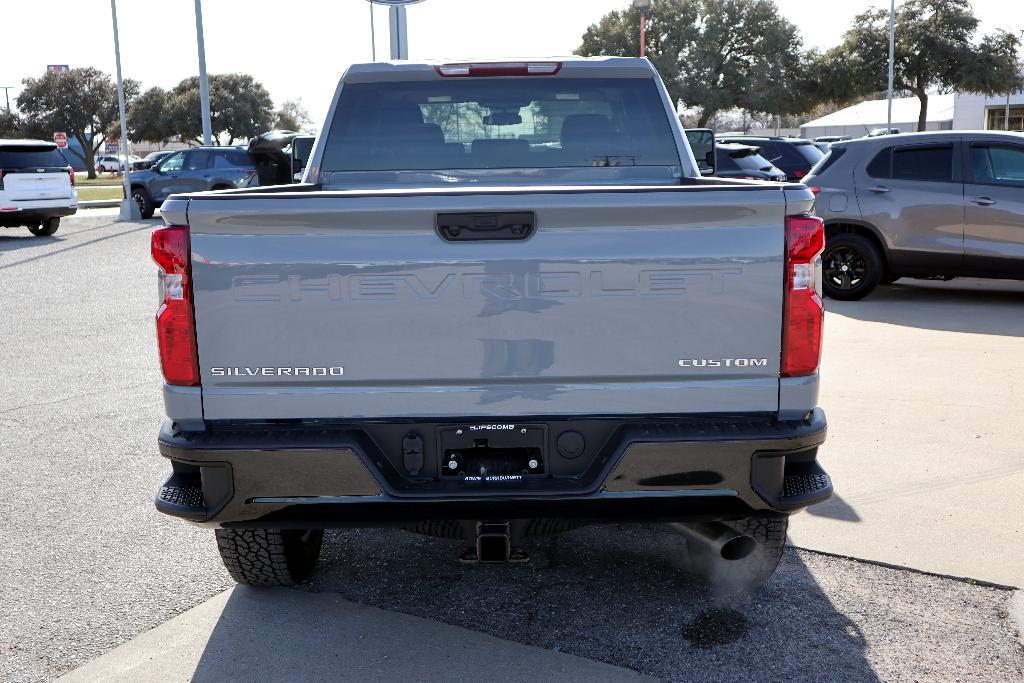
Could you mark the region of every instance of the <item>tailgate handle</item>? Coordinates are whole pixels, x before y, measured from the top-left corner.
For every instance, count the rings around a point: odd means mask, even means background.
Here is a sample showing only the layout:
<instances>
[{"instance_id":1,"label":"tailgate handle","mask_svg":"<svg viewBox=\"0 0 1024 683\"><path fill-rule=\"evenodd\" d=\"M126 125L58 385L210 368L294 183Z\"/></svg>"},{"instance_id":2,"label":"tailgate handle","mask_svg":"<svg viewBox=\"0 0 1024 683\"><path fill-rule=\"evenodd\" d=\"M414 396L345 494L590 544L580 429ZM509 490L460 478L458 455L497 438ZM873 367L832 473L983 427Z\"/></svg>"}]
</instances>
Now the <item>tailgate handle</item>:
<instances>
[{"instance_id":1,"label":"tailgate handle","mask_svg":"<svg viewBox=\"0 0 1024 683\"><path fill-rule=\"evenodd\" d=\"M482 213L468 212L466 213L437 213L436 223L438 234L447 241L519 240L527 239L535 229L535 212L502 212Z\"/></svg>"}]
</instances>

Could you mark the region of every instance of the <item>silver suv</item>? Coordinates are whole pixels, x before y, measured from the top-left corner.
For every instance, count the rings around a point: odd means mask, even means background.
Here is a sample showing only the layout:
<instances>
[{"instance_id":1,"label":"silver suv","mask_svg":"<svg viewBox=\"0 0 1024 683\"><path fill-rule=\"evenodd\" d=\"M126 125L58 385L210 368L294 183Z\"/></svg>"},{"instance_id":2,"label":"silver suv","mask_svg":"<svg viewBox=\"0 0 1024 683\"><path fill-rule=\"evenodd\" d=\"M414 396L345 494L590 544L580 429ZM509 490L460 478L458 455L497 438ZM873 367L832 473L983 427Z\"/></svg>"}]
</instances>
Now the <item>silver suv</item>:
<instances>
[{"instance_id":1,"label":"silver suv","mask_svg":"<svg viewBox=\"0 0 1024 683\"><path fill-rule=\"evenodd\" d=\"M825 220L827 241L823 257L824 292L834 299L852 300L864 297L880 283L890 283L901 277L950 279L959 276L1024 279L1024 133L959 131L903 134L833 143L830 153L803 180L817 194L816 213Z\"/></svg>"}]
</instances>

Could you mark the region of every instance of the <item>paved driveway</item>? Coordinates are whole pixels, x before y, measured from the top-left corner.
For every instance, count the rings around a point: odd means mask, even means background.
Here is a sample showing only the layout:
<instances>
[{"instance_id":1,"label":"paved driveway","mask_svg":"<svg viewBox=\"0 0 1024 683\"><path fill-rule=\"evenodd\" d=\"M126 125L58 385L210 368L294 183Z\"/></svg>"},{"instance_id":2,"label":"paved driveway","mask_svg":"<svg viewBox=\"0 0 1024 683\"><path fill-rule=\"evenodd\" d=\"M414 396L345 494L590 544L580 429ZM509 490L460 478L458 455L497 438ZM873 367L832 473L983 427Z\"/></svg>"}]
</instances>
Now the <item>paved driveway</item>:
<instances>
[{"instance_id":1,"label":"paved driveway","mask_svg":"<svg viewBox=\"0 0 1024 683\"><path fill-rule=\"evenodd\" d=\"M325 638L344 638L336 624L342 599L428 619L373 617L374 628L397 632L422 664L423 679L472 670L450 664L459 651L436 647L459 635L438 624L466 629L468 643L480 632L494 637L471 655L496 662L523 644L563 652L669 679L843 680L1020 680L1024 663L1006 612L1009 592L790 549L777 576L751 601L723 604L687 577L680 539L666 529L584 528L533 548L534 561L514 567L468 568L457 565L451 543L392 531L331 532L320 572L303 591L330 593L321 604L304 599L308 620L292 611L287 627L266 618L269 609L248 590L203 603L231 586L214 550L211 534L159 516L152 509L152 492L167 469L154 448L162 411L152 325L157 285L148 254L148 234L157 221L121 224L108 214L69 219L53 238L31 238L26 231L0 231L0 342L5 351L0 380L0 500L5 501L0 538L0 680L44 680L68 671L193 608L201 610L158 631L154 658L174 651L196 654L190 673L223 680L224 666L269 659L300 668L327 657ZM964 443L960 427L925 433L920 422L868 419L838 403L833 382L860 382L883 394L866 374L887 369L881 360L855 372L839 361L842 345L885 349L892 325L854 318L835 307L829 315L825 400L833 426L826 462L837 475L842 501L820 515L794 519L795 539L804 546L838 543L849 530L861 530L876 546L851 544L857 555L892 561L883 536L910 519L940 539L942 517L909 514L928 503L928 495L906 496L907 506L887 519L863 492L891 490L899 480L881 467L899 454L893 445L885 456L878 444L913 444L923 433L940 452L949 438ZM941 392L942 373L920 371L922 387L904 395L912 414L947 414L950 402L998 427L1002 403L986 398L995 391L1014 400L997 365L1020 338L1005 333L982 338L953 330L899 326L937 337L916 351L935 358L964 357L971 341L993 362L988 371L963 372L963 392L952 397ZM381 651L338 641L338 653L376 660L356 662L369 677L394 678L407 671L380 659ZM970 451L975 465L989 450L1005 459L1011 431L990 427L976 434L992 447ZM929 494L958 495L959 506L998 505L972 489L948 484ZM956 538L965 555L987 548L991 525ZM1008 317L1019 301L978 293L978 307L1003 306ZM951 324L970 325L975 306L963 306ZM981 475L997 466L979 465L957 476ZM908 320L915 309L912 301L897 301ZM999 533L1020 522L1018 517L999 520ZM238 638L242 623L253 629L251 641ZM495 667L495 677L516 678L516 672ZM258 672L235 668L235 676L251 679ZM893 314L868 302L861 311ZM936 465L930 477L946 476L945 465ZM997 316L973 322L997 326ZM862 521L844 521L851 509ZM191 631L182 624L208 624ZM884 395L896 403L891 385ZM869 418L889 415L879 408Z\"/></svg>"}]
</instances>

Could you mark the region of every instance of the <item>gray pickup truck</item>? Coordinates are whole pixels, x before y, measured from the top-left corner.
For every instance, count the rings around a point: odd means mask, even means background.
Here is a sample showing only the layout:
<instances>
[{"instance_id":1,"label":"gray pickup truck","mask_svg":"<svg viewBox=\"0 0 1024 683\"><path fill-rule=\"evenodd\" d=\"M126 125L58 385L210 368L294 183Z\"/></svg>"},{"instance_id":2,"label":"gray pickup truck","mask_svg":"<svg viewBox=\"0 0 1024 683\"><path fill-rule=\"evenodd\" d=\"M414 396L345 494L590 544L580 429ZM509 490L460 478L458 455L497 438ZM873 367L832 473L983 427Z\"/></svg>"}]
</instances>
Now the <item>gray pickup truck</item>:
<instances>
[{"instance_id":1,"label":"gray pickup truck","mask_svg":"<svg viewBox=\"0 0 1024 683\"><path fill-rule=\"evenodd\" d=\"M832 482L816 460L827 422L817 403L822 316L820 255L825 237L807 186L701 177L661 80L647 61L622 57L515 63L379 63L353 66L343 75L301 184L171 196L163 205L164 226L153 233L152 253L160 269L161 299L156 321L167 419L158 446L173 470L155 499L158 510L215 530L223 561L236 581L253 584L289 584L303 579L315 566L325 527L392 526L461 540L465 563L525 560L524 539L595 522L669 522L684 535L694 572L728 588L751 589L772 574L780 558L789 514L831 496Z\"/></svg>"}]
</instances>

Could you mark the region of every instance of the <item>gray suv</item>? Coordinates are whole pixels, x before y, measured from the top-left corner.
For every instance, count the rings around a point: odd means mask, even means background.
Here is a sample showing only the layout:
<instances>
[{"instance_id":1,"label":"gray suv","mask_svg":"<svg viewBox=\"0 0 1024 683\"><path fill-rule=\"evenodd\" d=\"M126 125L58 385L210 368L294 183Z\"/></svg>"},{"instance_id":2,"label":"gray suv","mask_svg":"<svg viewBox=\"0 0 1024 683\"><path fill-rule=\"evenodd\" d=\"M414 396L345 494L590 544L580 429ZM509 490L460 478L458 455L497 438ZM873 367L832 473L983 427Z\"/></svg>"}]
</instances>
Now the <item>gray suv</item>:
<instances>
[{"instance_id":1,"label":"gray suv","mask_svg":"<svg viewBox=\"0 0 1024 683\"><path fill-rule=\"evenodd\" d=\"M256 165L249 153L241 147L197 147L178 151L169 155L150 168L129 173L132 197L139 207L143 218L149 218L170 194L246 187L253 183L256 176Z\"/></svg>"},{"instance_id":2,"label":"gray suv","mask_svg":"<svg viewBox=\"0 0 1024 683\"><path fill-rule=\"evenodd\" d=\"M817 194L816 213L825 220L827 241L823 257L824 292L834 299L853 300L863 298L880 283L890 283L901 277L948 279L959 276L1024 279L1024 133L959 131L903 134L834 143L830 152L803 181Z\"/></svg>"}]
</instances>

